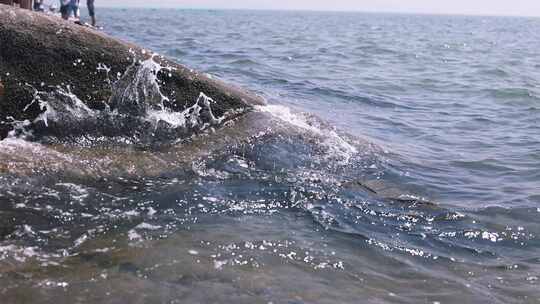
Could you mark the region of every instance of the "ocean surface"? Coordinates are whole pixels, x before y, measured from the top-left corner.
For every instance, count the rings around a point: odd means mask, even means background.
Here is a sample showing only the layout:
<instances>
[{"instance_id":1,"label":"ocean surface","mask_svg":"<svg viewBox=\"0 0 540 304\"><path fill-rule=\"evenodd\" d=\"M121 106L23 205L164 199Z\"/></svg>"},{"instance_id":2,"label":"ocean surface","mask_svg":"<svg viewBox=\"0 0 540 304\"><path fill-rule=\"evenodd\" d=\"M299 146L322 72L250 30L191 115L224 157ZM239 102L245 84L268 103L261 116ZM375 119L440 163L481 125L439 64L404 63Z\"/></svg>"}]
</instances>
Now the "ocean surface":
<instances>
[{"instance_id":1,"label":"ocean surface","mask_svg":"<svg viewBox=\"0 0 540 304\"><path fill-rule=\"evenodd\" d=\"M98 21L106 33L141 46L220 79L248 89L264 97L269 102L233 124L175 144L144 146L130 134L112 139L81 137L77 141L61 139L33 140L18 133L0 142L0 298L2 303L482 303L540 303L540 18L529 18L267 11L98 9ZM94 114L82 111L72 114L83 120ZM58 121L71 119L59 114Z\"/></svg>"}]
</instances>

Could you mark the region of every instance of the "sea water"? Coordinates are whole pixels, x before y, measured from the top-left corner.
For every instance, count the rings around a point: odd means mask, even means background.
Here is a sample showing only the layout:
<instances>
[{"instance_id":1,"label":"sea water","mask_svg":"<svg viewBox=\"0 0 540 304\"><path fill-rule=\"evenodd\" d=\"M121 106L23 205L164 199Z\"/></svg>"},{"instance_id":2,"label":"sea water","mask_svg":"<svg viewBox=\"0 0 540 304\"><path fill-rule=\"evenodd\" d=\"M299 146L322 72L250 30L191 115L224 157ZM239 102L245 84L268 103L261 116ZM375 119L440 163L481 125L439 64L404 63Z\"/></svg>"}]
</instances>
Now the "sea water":
<instances>
[{"instance_id":1,"label":"sea water","mask_svg":"<svg viewBox=\"0 0 540 304\"><path fill-rule=\"evenodd\" d=\"M39 99L46 110L40 120L53 124L88 123L88 134L52 135L36 140L24 121L10 138L0 141L0 297L3 303L450 303L540 303L540 55L540 19L527 18L262 11L100 9L97 16L106 33L137 44L220 79L246 87L269 100L243 117L222 127L196 126L204 132L187 140L174 140L175 130L197 120L201 107L211 108L213 101L202 92L192 111L173 113L158 106L147 108L138 120L142 126L135 136L122 127L108 135L91 132L96 116L122 122L122 113L94 113L66 89L57 93L71 101L65 107ZM150 73L148 87L159 93Z\"/></svg>"}]
</instances>

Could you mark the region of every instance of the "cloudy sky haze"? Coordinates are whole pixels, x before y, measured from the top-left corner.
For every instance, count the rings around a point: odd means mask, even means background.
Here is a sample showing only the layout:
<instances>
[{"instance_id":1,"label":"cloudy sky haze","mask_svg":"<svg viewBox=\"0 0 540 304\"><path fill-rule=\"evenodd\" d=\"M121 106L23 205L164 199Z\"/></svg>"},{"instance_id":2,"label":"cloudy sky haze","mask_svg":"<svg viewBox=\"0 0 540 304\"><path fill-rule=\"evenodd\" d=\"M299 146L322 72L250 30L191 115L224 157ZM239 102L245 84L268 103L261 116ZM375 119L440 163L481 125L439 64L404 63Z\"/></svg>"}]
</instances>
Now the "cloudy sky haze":
<instances>
[{"instance_id":1,"label":"cloudy sky haze","mask_svg":"<svg viewBox=\"0 0 540 304\"><path fill-rule=\"evenodd\" d=\"M444 14L502 15L540 16L540 0L421 0L302 0L107 0L96 0L96 5L112 7L162 7L195 8L242 9L269 9L302 10L358 11L377 12L427 13Z\"/></svg>"}]
</instances>

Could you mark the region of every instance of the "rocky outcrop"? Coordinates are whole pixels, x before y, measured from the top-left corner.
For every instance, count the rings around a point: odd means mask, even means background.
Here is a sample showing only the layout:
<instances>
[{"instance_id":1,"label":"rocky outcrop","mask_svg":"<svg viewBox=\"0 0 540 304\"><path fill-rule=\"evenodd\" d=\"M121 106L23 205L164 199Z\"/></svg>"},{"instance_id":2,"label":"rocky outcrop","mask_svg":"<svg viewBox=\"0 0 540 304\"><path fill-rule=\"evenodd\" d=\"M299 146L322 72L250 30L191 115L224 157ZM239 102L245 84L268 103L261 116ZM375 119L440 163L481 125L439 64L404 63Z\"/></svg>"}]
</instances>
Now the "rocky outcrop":
<instances>
[{"instance_id":1,"label":"rocky outcrop","mask_svg":"<svg viewBox=\"0 0 540 304\"><path fill-rule=\"evenodd\" d=\"M56 17L0 5L0 139L5 137L12 126L12 121L33 120L44 110L37 102L32 103L37 92L52 92L61 88L68 90L75 95L91 109L99 110L105 107L116 108L127 88L128 77L139 77L136 69L152 56L149 51L130 43L123 42L93 29L68 22ZM221 116L230 110L248 109L250 105L263 103L262 99L254 95L211 78L165 58L157 56L152 60L164 67L156 76L160 85L160 93L164 95L167 107L174 111L182 111L194 104L202 92L216 102L212 108L214 116ZM155 97L147 93L144 88L130 87L134 94L141 98L137 102L152 102ZM114 92L116 84L123 92Z\"/></svg>"}]
</instances>

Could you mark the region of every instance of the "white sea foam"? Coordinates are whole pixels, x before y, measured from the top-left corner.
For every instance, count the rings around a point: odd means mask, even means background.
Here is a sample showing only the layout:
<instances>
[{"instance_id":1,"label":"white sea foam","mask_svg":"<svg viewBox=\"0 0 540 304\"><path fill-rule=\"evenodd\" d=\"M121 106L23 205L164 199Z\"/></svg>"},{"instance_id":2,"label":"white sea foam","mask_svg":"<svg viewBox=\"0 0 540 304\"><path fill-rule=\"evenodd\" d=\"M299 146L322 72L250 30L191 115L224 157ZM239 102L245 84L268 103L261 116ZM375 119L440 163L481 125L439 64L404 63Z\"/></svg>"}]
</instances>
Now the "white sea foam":
<instances>
[{"instance_id":1,"label":"white sea foam","mask_svg":"<svg viewBox=\"0 0 540 304\"><path fill-rule=\"evenodd\" d=\"M357 148L351 144L334 130L329 128L320 127L309 121L308 118L300 113L294 113L290 108L279 105L266 105L262 106L255 106L255 109L261 112L267 113L280 120L295 127L313 134L319 137L322 141L321 143L327 148L330 153L329 157L333 157L337 156L341 158L341 163L348 163L351 157L358 152Z\"/></svg>"},{"instance_id":2,"label":"white sea foam","mask_svg":"<svg viewBox=\"0 0 540 304\"><path fill-rule=\"evenodd\" d=\"M154 225L144 222L135 227L135 229L150 230L158 230L162 228L162 227L158 225Z\"/></svg>"},{"instance_id":3,"label":"white sea foam","mask_svg":"<svg viewBox=\"0 0 540 304\"><path fill-rule=\"evenodd\" d=\"M16 261L21 263L25 262L29 259L34 259L38 260L42 262L46 262L53 258L57 258L60 256L56 254L46 254L39 251L38 247L34 247L30 246L27 247L14 245L5 245L0 247L0 261L8 259L12 259Z\"/></svg>"},{"instance_id":4,"label":"white sea foam","mask_svg":"<svg viewBox=\"0 0 540 304\"><path fill-rule=\"evenodd\" d=\"M133 229L132 229L128 231L128 239L131 241L138 241L142 240L142 236L139 234Z\"/></svg>"}]
</instances>

